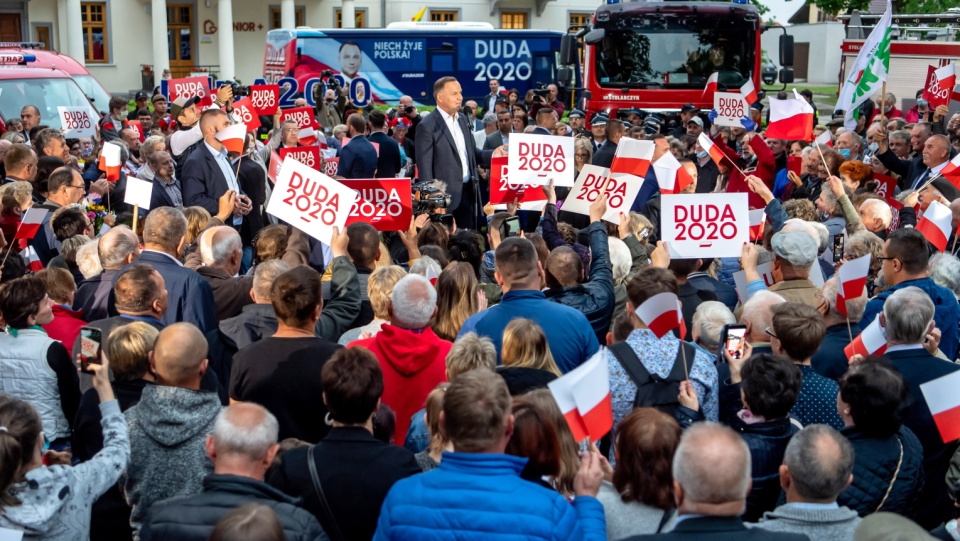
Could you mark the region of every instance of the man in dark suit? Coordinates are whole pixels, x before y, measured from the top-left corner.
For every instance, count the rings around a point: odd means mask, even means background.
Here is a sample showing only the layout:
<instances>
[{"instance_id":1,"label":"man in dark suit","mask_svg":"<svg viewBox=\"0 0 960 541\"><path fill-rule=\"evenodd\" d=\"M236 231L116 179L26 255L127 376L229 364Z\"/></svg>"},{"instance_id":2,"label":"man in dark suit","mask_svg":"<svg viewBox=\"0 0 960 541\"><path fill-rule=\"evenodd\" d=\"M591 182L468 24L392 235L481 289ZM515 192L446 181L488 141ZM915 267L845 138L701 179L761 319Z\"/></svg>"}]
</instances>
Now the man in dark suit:
<instances>
[{"instance_id":1,"label":"man in dark suit","mask_svg":"<svg viewBox=\"0 0 960 541\"><path fill-rule=\"evenodd\" d=\"M174 161L170 154L164 151L156 151L148 160L150 168L154 171L153 185L150 209L154 209L165 206L174 207L183 207L183 199L180 181L174 178Z\"/></svg>"},{"instance_id":2,"label":"man in dark suit","mask_svg":"<svg viewBox=\"0 0 960 541\"><path fill-rule=\"evenodd\" d=\"M474 138L465 117L459 113L462 101L462 89L455 77L441 77L434 85L433 91L438 108L420 123L415 141L417 162L420 181L440 180L446 183L446 193L451 195L452 201L448 211L453 214L460 228L476 229L477 218L481 210L477 165L487 168L493 151L481 151L476 148Z\"/></svg>"},{"instance_id":3,"label":"man in dark suit","mask_svg":"<svg viewBox=\"0 0 960 541\"><path fill-rule=\"evenodd\" d=\"M166 301L168 306L161 320L165 326L178 322L188 322L194 324L204 333L217 328L217 322L212 291L209 285L198 273L183 266L178 257L185 243L187 222L181 210L170 207L161 207L150 212L145 220L143 233L144 249L136 263L144 263L153 267L163 277L168 295ZM121 270L121 274L129 265Z\"/></svg>"},{"instance_id":4,"label":"man in dark suit","mask_svg":"<svg viewBox=\"0 0 960 541\"><path fill-rule=\"evenodd\" d=\"M601 167L609 168L612 163L616 150L618 144L624 133L624 127L622 121L615 119L609 119L605 126L605 141L598 147L593 156L592 164Z\"/></svg>"},{"instance_id":5,"label":"man in dark suit","mask_svg":"<svg viewBox=\"0 0 960 541\"><path fill-rule=\"evenodd\" d=\"M238 183L236 169L229 156L225 147L217 138L216 134L230 125L230 119L226 113L218 109L209 109L201 114L200 127L203 137L203 141L195 152L191 153L184 163L180 181L184 206L201 206L214 216L219 210L218 199L229 191L237 192L237 201L232 225L239 226L243 220L243 216L250 211L249 199L243 195Z\"/></svg>"},{"instance_id":6,"label":"man in dark suit","mask_svg":"<svg viewBox=\"0 0 960 541\"><path fill-rule=\"evenodd\" d=\"M74 298L73 310L82 310L86 321L92 321L108 317L108 305L113 286L113 280L121 268L134 262L140 255L139 238L131 229L123 225L118 225L103 234L98 241L98 257L104 272L84 280L78 285Z\"/></svg>"},{"instance_id":7,"label":"man in dark suit","mask_svg":"<svg viewBox=\"0 0 960 541\"><path fill-rule=\"evenodd\" d=\"M698 269L687 276L687 280L689 284L698 290L703 290L713 292L717 299L733 311L738 303L738 297L735 289L719 280L709 275L708 271L715 259L702 259L701 264Z\"/></svg>"},{"instance_id":8,"label":"man in dark suit","mask_svg":"<svg viewBox=\"0 0 960 541\"><path fill-rule=\"evenodd\" d=\"M918 514L915 519L923 528L932 529L951 516L952 505L944 479L952 457L957 448L956 441L945 445L920 387L924 384L960 370L960 365L933 356L926 348L926 337L934 327L934 305L928 294L919 288L909 287L896 291L886 299L881 316L881 324L884 328L888 343L885 356L901 374L909 389L910 401L904 423L917 437L924 449L924 486L917 498L916 507Z\"/></svg>"},{"instance_id":9,"label":"man in dark suit","mask_svg":"<svg viewBox=\"0 0 960 541\"><path fill-rule=\"evenodd\" d=\"M915 125L911 132L911 145L916 156L912 159L900 159L889 147L888 133L885 127L881 127L873 140L878 144L877 156L886 168L900 176L899 185L901 189L910 189L918 187L918 183L925 174L930 166L925 164L924 151L924 146L932 134L932 123L922 122Z\"/></svg>"},{"instance_id":10,"label":"man in dark suit","mask_svg":"<svg viewBox=\"0 0 960 541\"><path fill-rule=\"evenodd\" d=\"M740 517L746 507L745 501L751 482L750 454L747 445L739 435L728 427L713 423L698 423L684 431L676 452L673 470L674 494L677 510L676 524L672 532L629 537L629 541L676 540L745 541L755 540L796 541L809 540L805 535L766 531L760 528L747 528Z\"/></svg>"},{"instance_id":11,"label":"man in dark suit","mask_svg":"<svg viewBox=\"0 0 960 541\"><path fill-rule=\"evenodd\" d=\"M382 111L374 110L368 116L371 133L367 138L371 143L376 143L380 146L377 161L376 178L396 178L402 166L400 154L400 149L399 144L385 133L386 123L386 116Z\"/></svg>"},{"instance_id":12,"label":"man in dark suit","mask_svg":"<svg viewBox=\"0 0 960 541\"><path fill-rule=\"evenodd\" d=\"M252 304L253 300L249 294L253 284L253 276L238 276L242 258L242 246L240 234L234 229L227 226L217 226L205 230L198 238L199 251L203 265L196 270L211 286L218 322L238 315L245 305Z\"/></svg>"},{"instance_id":13,"label":"man in dark suit","mask_svg":"<svg viewBox=\"0 0 960 541\"><path fill-rule=\"evenodd\" d=\"M545 135L554 135L554 130L559 119L557 112L553 108L547 107L541 107L536 114L536 127L533 132L534 134Z\"/></svg>"},{"instance_id":14,"label":"man in dark suit","mask_svg":"<svg viewBox=\"0 0 960 541\"><path fill-rule=\"evenodd\" d=\"M483 97L480 104L481 110L478 116L482 117L485 113L493 112L497 101L503 97L500 93L500 87L498 79L490 79L489 83L490 93Z\"/></svg>"},{"instance_id":15,"label":"man in dark suit","mask_svg":"<svg viewBox=\"0 0 960 541\"><path fill-rule=\"evenodd\" d=\"M377 172L378 159L377 152L369 140L363 135L365 131L367 122L362 115L355 113L349 116L347 120L347 132L349 139L342 147L338 168L338 175L348 179L367 179L374 178Z\"/></svg>"},{"instance_id":16,"label":"man in dark suit","mask_svg":"<svg viewBox=\"0 0 960 541\"><path fill-rule=\"evenodd\" d=\"M55 211L62 207L80 203L86 194L84 181L76 169L69 167L60 167L52 172L47 179L48 185L48 195L45 202L34 207L49 211L43 217L40 229L28 243L35 251L40 261L46 266L50 260L59 255L60 242L56 237L50 222Z\"/></svg>"},{"instance_id":17,"label":"man in dark suit","mask_svg":"<svg viewBox=\"0 0 960 541\"><path fill-rule=\"evenodd\" d=\"M493 150L509 143L508 139L512 131L512 124L511 115L508 110L501 110L497 115L497 131L487 136L483 146L483 150Z\"/></svg>"}]
</instances>

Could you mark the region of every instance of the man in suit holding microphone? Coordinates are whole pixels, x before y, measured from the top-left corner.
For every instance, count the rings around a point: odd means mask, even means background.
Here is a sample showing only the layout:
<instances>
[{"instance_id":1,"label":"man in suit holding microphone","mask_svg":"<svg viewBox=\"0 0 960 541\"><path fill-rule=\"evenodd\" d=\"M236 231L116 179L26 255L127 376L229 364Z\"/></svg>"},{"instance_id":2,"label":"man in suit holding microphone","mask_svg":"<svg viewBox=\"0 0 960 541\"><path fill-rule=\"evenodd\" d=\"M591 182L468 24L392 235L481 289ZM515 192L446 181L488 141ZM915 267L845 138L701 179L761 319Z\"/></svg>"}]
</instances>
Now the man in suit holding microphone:
<instances>
[{"instance_id":1,"label":"man in suit holding microphone","mask_svg":"<svg viewBox=\"0 0 960 541\"><path fill-rule=\"evenodd\" d=\"M419 124L415 141L420 182L438 180L446 182L446 193L450 194L452 201L448 211L454 215L459 228L476 229L477 218L482 206L477 166L488 167L492 152L477 149L472 132L465 116L460 113L463 98L461 86L454 77L448 76L437 79L433 90L437 108Z\"/></svg>"}]
</instances>

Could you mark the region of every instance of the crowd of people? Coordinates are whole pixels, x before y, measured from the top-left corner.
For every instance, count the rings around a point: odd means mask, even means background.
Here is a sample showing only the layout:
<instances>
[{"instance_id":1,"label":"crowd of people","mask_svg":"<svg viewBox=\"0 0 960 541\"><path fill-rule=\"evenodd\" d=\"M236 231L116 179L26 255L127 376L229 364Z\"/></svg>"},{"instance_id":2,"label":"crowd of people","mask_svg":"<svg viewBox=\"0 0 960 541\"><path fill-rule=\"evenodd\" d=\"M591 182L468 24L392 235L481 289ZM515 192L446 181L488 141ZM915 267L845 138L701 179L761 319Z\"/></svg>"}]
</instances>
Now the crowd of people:
<instances>
[{"instance_id":1,"label":"crowd of people","mask_svg":"<svg viewBox=\"0 0 960 541\"><path fill-rule=\"evenodd\" d=\"M223 86L205 111L193 100L137 95L132 112L125 98L113 99L94 139L67 140L29 105L0 141L3 172L0 250L0 527L43 540L282 540L488 539L494 536L545 539L960 539L957 519L960 461L957 442L944 442L920 386L960 369L960 261L955 253L960 191L939 173L958 151L960 117L939 109L904 118L888 95L850 131L833 120L815 129L830 145L764 138L761 104L736 129L713 126L713 114L685 105L672 129L625 109L618 119L566 109L553 86L523 96L490 80L490 95L465 101L456 78L443 77L432 88L438 109L420 113L408 96L394 110L353 110L328 92L317 109L320 145L339 158L340 178L397 177L417 169L420 179L444 181L453 220L418 214L406 230L383 232L364 222L335 230L328 245L268 215L270 151L301 144L297 124L266 118L265 141L249 132L243 154L229 154L216 133L233 123L231 87ZM548 184L542 212L489 206L489 160L508 151L510 135L522 132L575 137L575 164L609 166L623 136L655 141L655 159L671 151L694 180L686 193L744 192L766 216L762 235L733 258L675 259L661 240L660 195L653 167L630 210L616 224L603 221L608 199L600 195L585 216L562 210L565 189ZM613 430L600 441L577 441L548 385L597 355L608 369ZM638 307L663 292L681 299L684 326L659 338L638 315ZM953 235L942 254L914 227L934 200L953 211ZM870 272L862 295L838 300L840 266L867 254ZM882 356L846 356L844 349L877 319L888 344ZM123 204L128 177L153 182L149 211ZM119 145L123 167L119 181L107 181L96 160L107 145ZM17 238L30 208L47 210L35 237ZM699 144L705 133L725 154L718 163ZM103 338L88 365L88 330ZM731 327L743 330L735 352L726 346ZM135 118L145 129L143 140L127 123ZM747 287L738 290L733 274L743 271Z\"/></svg>"}]
</instances>

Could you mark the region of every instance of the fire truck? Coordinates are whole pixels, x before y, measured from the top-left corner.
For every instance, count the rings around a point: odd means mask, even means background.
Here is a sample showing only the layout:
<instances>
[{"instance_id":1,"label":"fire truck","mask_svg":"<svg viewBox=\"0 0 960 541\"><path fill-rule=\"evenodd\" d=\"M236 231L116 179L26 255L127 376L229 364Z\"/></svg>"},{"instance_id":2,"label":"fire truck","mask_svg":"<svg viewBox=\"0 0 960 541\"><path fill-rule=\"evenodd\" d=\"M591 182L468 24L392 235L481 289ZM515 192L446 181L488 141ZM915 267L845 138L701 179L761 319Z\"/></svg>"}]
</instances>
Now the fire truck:
<instances>
[{"instance_id":1,"label":"fire truck","mask_svg":"<svg viewBox=\"0 0 960 541\"><path fill-rule=\"evenodd\" d=\"M683 104L692 103L705 112L713 108L712 95L702 92L712 73L718 73L718 90L735 92L750 79L759 91L763 81L771 85L778 80L785 85L793 82L793 38L781 27L766 27L755 7L741 0L729 3L676 1L649 2L609 0L595 11L589 25L574 27L562 38L560 58L564 67L559 70L559 80L569 88L582 53L582 87L574 89L578 96L577 102L591 119L594 113L602 111L613 117L622 110L639 109L642 117L653 113L666 122L675 118ZM769 29L781 30L779 57L781 70L762 76L761 34Z\"/></svg>"},{"instance_id":2,"label":"fire truck","mask_svg":"<svg viewBox=\"0 0 960 541\"><path fill-rule=\"evenodd\" d=\"M940 67L952 62L960 62L960 43L956 40L960 25L960 13L955 7L945 14L893 14L890 67L886 90L898 98L898 107L905 111L916 104L915 93L922 88L927 76L928 66ZM878 14L866 14L855 11L852 15L839 17L846 23L846 36L842 44L842 59L838 85L842 85L865 40L880 18ZM957 102L952 102L953 107L957 107Z\"/></svg>"}]
</instances>

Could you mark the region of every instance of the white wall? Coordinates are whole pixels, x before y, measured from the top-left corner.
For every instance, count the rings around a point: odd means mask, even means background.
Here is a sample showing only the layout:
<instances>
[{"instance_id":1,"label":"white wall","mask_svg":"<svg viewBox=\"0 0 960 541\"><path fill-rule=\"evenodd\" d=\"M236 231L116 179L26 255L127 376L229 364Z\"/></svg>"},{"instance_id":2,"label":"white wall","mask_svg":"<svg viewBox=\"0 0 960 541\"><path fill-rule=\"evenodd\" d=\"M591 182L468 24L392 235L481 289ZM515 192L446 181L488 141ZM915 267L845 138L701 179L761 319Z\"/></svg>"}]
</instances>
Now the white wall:
<instances>
[{"instance_id":1,"label":"white wall","mask_svg":"<svg viewBox=\"0 0 960 541\"><path fill-rule=\"evenodd\" d=\"M810 43L807 83L812 84L833 84L837 82L841 59L841 47L844 35L843 24L839 22L826 22L822 23L794 25L786 27L787 33L793 36L795 43ZM762 47L774 62L778 63L779 40L782 33L779 29L774 28L765 32L762 37Z\"/></svg>"},{"instance_id":2,"label":"white wall","mask_svg":"<svg viewBox=\"0 0 960 541\"><path fill-rule=\"evenodd\" d=\"M153 63L151 39L152 26L150 0L106 0L108 16L110 63L105 65L88 64L87 68L111 93L125 93L140 87L140 65ZM270 22L270 6L280 6L280 0L232 0L234 23L253 23L255 30L234 32L236 77L248 84L261 75L266 35ZM458 9L460 21L490 22L497 28L500 24L499 10L490 16L489 0L461 0L457 2L425 2L421 0L386 0L386 22L407 21L425 4L436 9ZM536 0L503 0L498 8L504 10L528 11L528 26L533 29L567 31L569 12L592 12L600 3L596 0L551 0L540 17L536 17ZM220 65L218 33L230 30L220 28L205 41L203 33L205 20L218 24L218 1L209 0L168 0L183 3L194 3L196 63L202 65ZM342 4L313 0L296 0L296 5L306 7L306 25L317 28L332 28L335 23L335 8ZM63 34L57 11L58 0L31 0L28 5L28 22L51 22L54 26L54 35L58 37ZM380 27L382 0L355 0L356 10L365 10L368 28ZM57 39L59 49L63 49L61 40Z\"/></svg>"}]
</instances>

